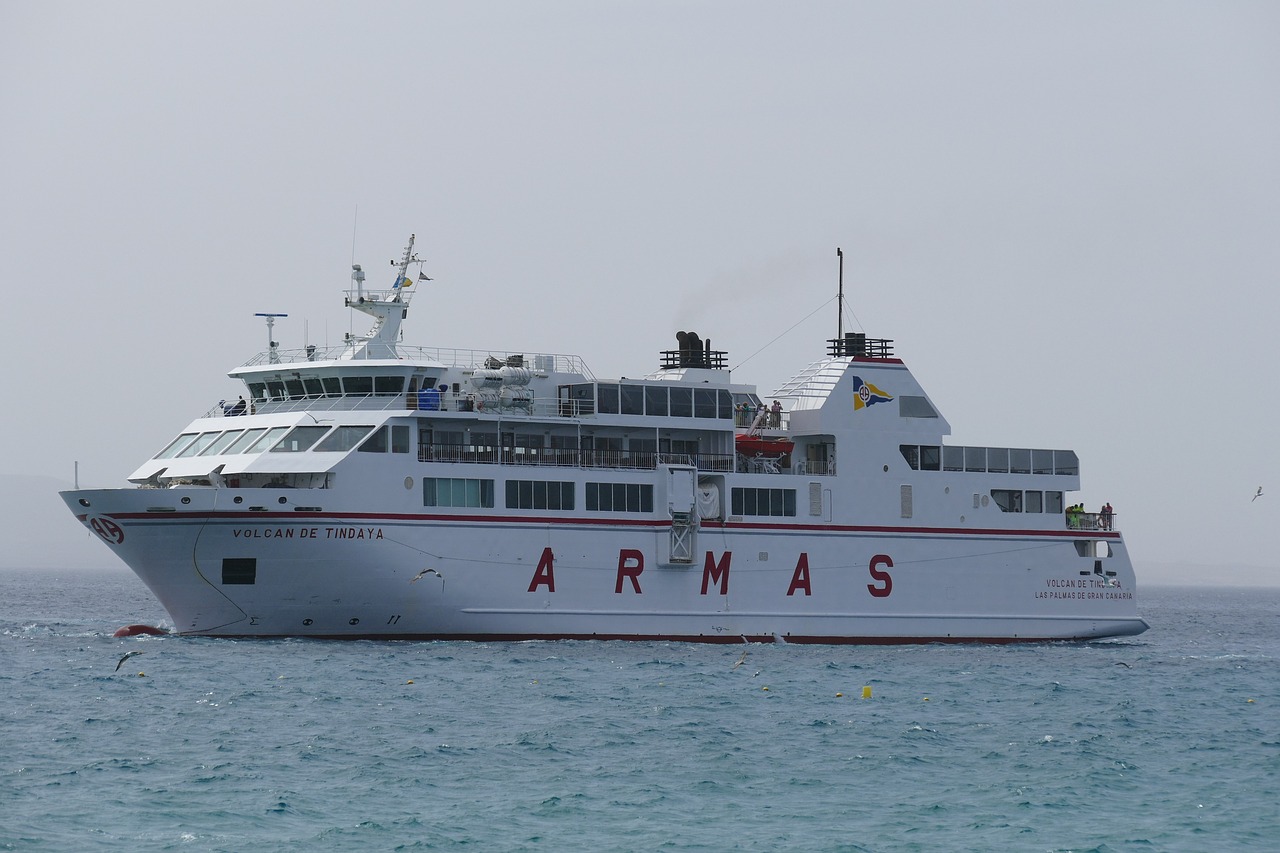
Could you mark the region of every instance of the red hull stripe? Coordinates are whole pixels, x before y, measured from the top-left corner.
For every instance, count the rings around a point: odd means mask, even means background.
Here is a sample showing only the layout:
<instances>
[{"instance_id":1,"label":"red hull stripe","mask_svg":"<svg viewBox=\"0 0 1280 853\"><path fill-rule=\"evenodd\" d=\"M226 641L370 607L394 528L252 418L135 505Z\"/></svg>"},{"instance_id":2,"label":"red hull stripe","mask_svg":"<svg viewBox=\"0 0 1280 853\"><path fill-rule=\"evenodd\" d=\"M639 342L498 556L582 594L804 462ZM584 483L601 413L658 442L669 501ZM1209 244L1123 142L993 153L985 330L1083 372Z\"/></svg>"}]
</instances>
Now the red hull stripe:
<instances>
[{"instance_id":1,"label":"red hull stripe","mask_svg":"<svg viewBox=\"0 0 1280 853\"><path fill-rule=\"evenodd\" d=\"M582 527L587 526L655 528L660 529L670 526L670 520L544 516L458 515L396 513L212 512L180 512L165 514L143 512L107 514L112 519L172 524L179 523L252 520L274 524L323 520L344 523L394 523L431 522ZM1121 539L1117 531L1077 530L1034 530L990 528L914 527L878 525L853 525L747 522L703 522L703 529L766 531L786 533L843 533L907 535L996 536L1108 539Z\"/></svg>"},{"instance_id":2,"label":"red hull stripe","mask_svg":"<svg viewBox=\"0 0 1280 853\"><path fill-rule=\"evenodd\" d=\"M497 642L552 641L610 641L689 642L713 644L741 644L745 638L746 642L774 644L778 640L772 635L738 635L728 636L655 634L651 635L571 634L294 634L287 635L225 634L213 635L191 632L176 635L190 637L211 637L215 639L245 639L272 640L301 638L322 640L433 641ZM786 644L841 645L915 645L936 643L949 644L1001 644L1085 641L1096 638L1092 635L1073 638L1050 637L863 637L796 636L787 634L783 639Z\"/></svg>"}]
</instances>

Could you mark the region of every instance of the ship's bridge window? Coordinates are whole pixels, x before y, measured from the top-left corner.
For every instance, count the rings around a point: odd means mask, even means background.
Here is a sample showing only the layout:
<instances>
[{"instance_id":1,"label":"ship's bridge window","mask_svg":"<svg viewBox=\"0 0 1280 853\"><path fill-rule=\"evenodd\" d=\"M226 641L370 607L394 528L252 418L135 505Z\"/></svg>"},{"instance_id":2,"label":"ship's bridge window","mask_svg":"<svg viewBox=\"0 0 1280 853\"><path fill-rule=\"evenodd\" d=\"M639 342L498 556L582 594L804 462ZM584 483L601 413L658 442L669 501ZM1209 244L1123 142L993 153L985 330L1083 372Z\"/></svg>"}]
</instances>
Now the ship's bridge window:
<instances>
[{"instance_id":1,"label":"ship's bridge window","mask_svg":"<svg viewBox=\"0 0 1280 853\"><path fill-rule=\"evenodd\" d=\"M252 445L267 431L266 428L255 428L246 430L242 436L234 441L225 451L228 455L244 453L248 447Z\"/></svg>"},{"instance_id":2,"label":"ship's bridge window","mask_svg":"<svg viewBox=\"0 0 1280 853\"><path fill-rule=\"evenodd\" d=\"M214 431L201 433L196 439L188 445L178 454L178 458L184 458L194 456L211 445L214 441L221 433L221 431Z\"/></svg>"},{"instance_id":3,"label":"ship's bridge window","mask_svg":"<svg viewBox=\"0 0 1280 853\"><path fill-rule=\"evenodd\" d=\"M285 387L288 394L291 399L301 399L305 397L306 393L301 378L285 379Z\"/></svg>"},{"instance_id":4,"label":"ship's bridge window","mask_svg":"<svg viewBox=\"0 0 1280 853\"><path fill-rule=\"evenodd\" d=\"M335 427L331 433L323 438L314 448L315 452L344 452L352 450L373 429L373 425L345 425Z\"/></svg>"},{"instance_id":5,"label":"ship's bridge window","mask_svg":"<svg viewBox=\"0 0 1280 853\"><path fill-rule=\"evenodd\" d=\"M1007 473L1009 470L1009 448L987 448L987 471L994 473Z\"/></svg>"},{"instance_id":6,"label":"ship's bridge window","mask_svg":"<svg viewBox=\"0 0 1280 853\"><path fill-rule=\"evenodd\" d=\"M245 430L233 430L224 433L206 449L199 455L204 456L214 456L219 454L228 446L245 432Z\"/></svg>"},{"instance_id":7,"label":"ship's bridge window","mask_svg":"<svg viewBox=\"0 0 1280 853\"><path fill-rule=\"evenodd\" d=\"M1026 474L1031 472L1031 451L1028 449L1019 449L1015 448L1010 450L1010 473L1015 473Z\"/></svg>"},{"instance_id":8,"label":"ship's bridge window","mask_svg":"<svg viewBox=\"0 0 1280 853\"><path fill-rule=\"evenodd\" d=\"M317 398L323 396L323 389L319 378L312 376L304 376L302 381L307 396Z\"/></svg>"},{"instance_id":9,"label":"ship's bridge window","mask_svg":"<svg viewBox=\"0 0 1280 853\"><path fill-rule=\"evenodd\" d=\"M184 433L177 437L158 454L153 458L160 459L172 458L192 441L197 437L198 433Z\"/></svg>"},{"instance_id":10,"label":"ship's bridge window","mask_svg":"<svg viewBox=\"0 0 1280 853\"><path fill-rule=\"evenodd\" d=\"M336 376L323 376L321 379L324 395L330 397L338 397L342 396L342 386L340 377Z\"/></svg>"},{"instance_id":11,"label":"ship's bridge window","mask_svg":"<svg viewBox=\"0 0 1280 853\"><path fill-rule=\"evenodd\" d=\"M1066 475L1079 475L1079 464L1078 459L1074 451L1066 450L1053 450L1055 474Z\"/></svg>"},{"instance_id":12,"label":"ship's bridge window","mask_svg":"<svg viewBox=\"0 0 1280 853\"><path fill-rule=\"evenodd\" d=\"M374 379L374 394L381 396L393 396L403 393L405 385L405 377L401 376L376 376Z\"/></svg>"},{"instance_id":13,"label":"ship's bridge window","mask_svg":"<svg viewBox=\"0 0 1280 853\"><path fill-rule=\"evenodd\" d=\"M360 396L366 396L372 394L373 390L373 378L370 376L348 376L343 379L344 390L347 395Z\"/></svg>"},{"instance_id":14,"label":"ship's bridge window","mask_svg":"<svg viewBox=\"0 0 1280 853\"><path fill-rule=\"evenodd\" d=\"M268 380L267 387L270 398L277 400L282 400L286 398L286 392L284 383L280 380Z\"/></svg>"},{"instance_id":15,"label":"ship's bridge window","mask_svg":"<svg viewBox=\"0 0 1280 853\"><path fill-rule=\"evenodd\" d=\"M959 471L963 470L964 448L960 446L945 446L942 448L943 454L943 471Z\"/></svg>"},{"instance_id":16,"label":"ship's bridge window","mask_svg":"<svg viewBox=\"0 0 1280 853\"><path fill-rule=\"evenodd\" d=\"M265 382L248 382L247 385L251 399L258 400L266 399L267 391L267 386Z\"/></svg>"},{"instance_id":17,"label":"ship's bridge window","mask_svg":"<svg viewBox=\"0 0 1280 853\"><path fill-rule=\"evenodd\" d=\"M302 452L307 450L326 433L330 430L330 426L312 425L304 425L296 427L277 444L271 448L271 452Z\"/></svg>"}]
</instances>

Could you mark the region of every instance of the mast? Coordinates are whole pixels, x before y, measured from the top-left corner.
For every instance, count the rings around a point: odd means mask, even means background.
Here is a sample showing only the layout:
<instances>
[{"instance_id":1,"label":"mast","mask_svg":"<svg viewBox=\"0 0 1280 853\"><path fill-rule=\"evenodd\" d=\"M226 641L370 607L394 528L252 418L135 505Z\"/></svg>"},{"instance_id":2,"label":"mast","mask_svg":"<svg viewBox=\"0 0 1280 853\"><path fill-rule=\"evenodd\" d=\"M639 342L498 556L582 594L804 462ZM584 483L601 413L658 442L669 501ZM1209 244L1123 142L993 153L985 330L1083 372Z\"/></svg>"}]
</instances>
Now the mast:
<instances>
[{"instance_id":1,"label":"mast","mask_svg":"<svg viewBox=\"0 0 1280 853\"><path fill-rule=\"evenodd\" d=\"M282 313L255 313L256 316L265 318L268 336L268 352L269 363L279 363L278 344L274 339L273 329L274 323L276 318L283 318L288 316L288 314Z\"/></svg>"},{"instance_id":2,"label":"mast","mask_svg":"<svg viewBox=\"0 0 1280 853\"><path fill-rule=\"evenodd\" d=\"M363 286L365 275L359 264L352 264L355 289L347 291L347 307L374 317L374 325L363 335L346 334L347 347L342 357L346 360L357 358L398 358L396 347L401 321L407 317L407 307L412 295L411 286L416 282L406 274L410 265L423 263L412 250L417 236L412 234L399 262L393 259L389 263L397 269L394 283L387 290L365 291ZM419 280L431 280L420 273Z\"/></svg>"},{"instance_id":3,"label":"mast","mask_svg":"<svg viewBox=\"0 0 1280 853\"><path fill-rule=\"evenodd\" d=\"M406 274L407 269L411 263L421 263L413 252L413 248L416 238L416 234L411 234L401 260L397 268L398 272L393 288L395 292L393 301L401 301L401 289L409 284ZM394 259L391 264L396 265Z\"/></svg>"},{"instance_id":4,"label":"mast","mask_svg":"<svg viewBox=\"0 0 1280 853\"><path fill-rule=\"evenodd\" d=\"M839 269L838 280L839 284L838 291L838 324L837 339L843 340L843 303L844 299L843 290L843 254L841 248L837 247L837 253L839 264Z\"/></svg>"}]
</instances>

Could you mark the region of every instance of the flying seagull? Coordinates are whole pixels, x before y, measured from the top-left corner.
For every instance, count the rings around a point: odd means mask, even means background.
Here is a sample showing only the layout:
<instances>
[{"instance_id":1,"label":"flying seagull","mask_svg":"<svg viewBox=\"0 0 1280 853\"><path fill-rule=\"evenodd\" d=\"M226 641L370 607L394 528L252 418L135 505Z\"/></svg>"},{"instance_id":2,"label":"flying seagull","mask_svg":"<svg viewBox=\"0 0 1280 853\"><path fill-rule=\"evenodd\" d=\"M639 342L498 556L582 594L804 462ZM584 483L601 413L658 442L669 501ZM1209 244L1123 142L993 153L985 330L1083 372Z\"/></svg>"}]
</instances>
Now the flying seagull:
<instances>
[{"instance_id":1,"label":"flying seagull","mask_svg":"<svg viewBox=\"0 0 1280 853\"><path fill-rule=\"evenodd\" d=\"M1256 493L1251 500L1256 500L1256 498L1263 495L1263 487L1259 486Z\"/></svg>"},{"instance_id":2,"label":"flying seagull","mask_svg":"<svg viewBox=\"0 0 1280 853\"><path fill-rule=\"evenodd\" d=\"M732 670L737 668L744 663L748 655L748 651L745 649L738 661L733 665Z\"/></svg>"},{"instance_id":3,"label":"flying seagull","mask_svg":"<svg viewBox=\"0 0 1280 853\"><path fill-rule=\"evenodd\" d=\"M125 653L119 660L115 669L118 672L125 661L134 656L143 654L145 652L138 650Z\"/></svg>"},{"instance_id":4,"label":"flying seagull","mask_svg":"<svg viewBox=\"0 0 1280 853\"><path fill-rule=\"evenodd\" d=\"M410 580L411 583L419 580L427 574L433 574L440 578L443 583L443 575L433 568L428 568L421 571Z\"/></svg>"}]
</instances>

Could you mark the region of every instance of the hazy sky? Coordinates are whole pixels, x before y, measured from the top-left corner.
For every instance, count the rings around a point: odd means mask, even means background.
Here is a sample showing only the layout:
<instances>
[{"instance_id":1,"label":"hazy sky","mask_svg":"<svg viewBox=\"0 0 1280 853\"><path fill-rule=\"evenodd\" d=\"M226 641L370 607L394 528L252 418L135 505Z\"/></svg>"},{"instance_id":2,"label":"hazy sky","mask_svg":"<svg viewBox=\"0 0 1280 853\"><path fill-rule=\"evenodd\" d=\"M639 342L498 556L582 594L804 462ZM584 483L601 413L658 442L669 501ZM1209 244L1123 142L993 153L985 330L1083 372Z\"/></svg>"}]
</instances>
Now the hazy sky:
<instances>
[{"instance_id":1,"label":"hazy sky","mask_svg":"<svg viewBox=\"0 0 1280 853\"><path fill-rule=\"evenodd\" d=\"M836 246L842 247L854 326L890 339L953 426L952 443L1075 449L1081 457L1085 504L1113 503L1141 578L1159 580L1159 563L1225 564L1259 582L1280 582L1280 404L1275 397L1280 230L1280 4L1269 2L404 2L0 2L0 252L7 282L2 475L71 477L78 460L82 485L116 485L189 422L238 388L224 375L266 345L259 312L289 312L275 332L284 347L338 342L351 325L341 301L353 256L383 285L410 231L435 281L414 301L404 339L416 345L580 353L598 376L644 375L683 328L699 331L765 393L823 354L835 324ZM57 535L76 536L75 522L57 517ZM5 517L6 548L22 533Z\"/></svg>"}]
</instances>

